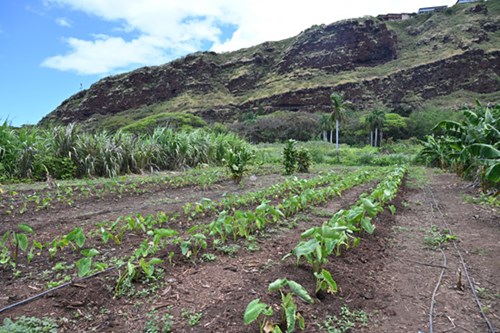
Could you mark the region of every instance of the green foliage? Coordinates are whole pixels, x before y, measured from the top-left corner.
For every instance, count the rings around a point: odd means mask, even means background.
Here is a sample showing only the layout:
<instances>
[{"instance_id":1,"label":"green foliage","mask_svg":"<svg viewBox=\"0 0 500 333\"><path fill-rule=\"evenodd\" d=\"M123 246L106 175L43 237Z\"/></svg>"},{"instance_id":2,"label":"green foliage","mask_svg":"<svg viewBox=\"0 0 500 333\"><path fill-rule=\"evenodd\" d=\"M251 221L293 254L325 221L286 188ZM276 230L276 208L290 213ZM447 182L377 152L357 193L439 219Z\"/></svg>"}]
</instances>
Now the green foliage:
<instances>
[{"instance_id":1,"label":"green foliage","mask_svg":"<svg viewBox=\"0 0 500 333\"><path fill-rule=\"evenodd\" d=\"M245 311L244 316L244 325L248 325L257 320L259 324L259 332L262 333L264 332L264 328L266 324L266 320L264 316L273 316L273 311L272 307L267 304L259 301L261 299L255 299L248 304Z\"/></svg>"},{"instance_id":2,"label":"green foliage","mask_svg":"<svg viewBox=\"0 0 500 333\"><path fill-rule=\"evenodd\" d=\"M342 305L341 312L340 316L328 316L323 324L318 324L318 328L322 330L322 332L333 333L346 333L353 332L353 328L368 327L368 317L365 311L353 311L349 309L346 305Z\"/></svg>"},{"instance_id":3,"label":"green foliage","mask_svg":"<svg viewBox=\"0 0 500 333\"><path fill-rule=\"evenodd\" d=\"M435 125L444 120L459 121L463 119L463 114L459 112L447 109L440 109L429 107L411 113L407 120L408 126L408 132L413 136L419 139L423 139L426 135L430 135Z\"/></svg>"},{"instance_id":4,"label":"green foliage","mask_svg":"<svg viewBox=\"0 0 500 333\"><path fill-rule=\"evenodd\" d=\"M465 178L479 181L483 190L497 187L500 181L500 104L492 108L483 106L477 101L477 107L473 110L467 108L462 111L466 120L460 122L445 120L437 124L434 129L434 135L428 137L423 143L424 147L419 156L429 165L451 170Z\"/></svg>"},{"instance_id":5,"label":"green foliage","mask_svg":"<svg viewBox=\"0 0 500 333\"><path fill-rule=\"evenodd\" d=\"M248 171L249 165L252 160L254 156L253 152L250 147L241 145L239 148L233 149L229 149L225 160L225 164L230 173L232 178L236 184L239 184L241 181L245 172Z\"/></svg>"},{"instance_id":6,"label":"green foliage","mask_svg":"<svg viewBox=\"0 0 500 333\"><path fill-rule=\"evenodd\" d=\"M301 173L308 173L311 165L311 162L312 158L310 152L305 148L298 149L298 150L296 154L297 166L297 171Z\"/></svg>"},{"instance_id":7,"label":"green foliage","mask_svg":"<svg viewBox=\"0 0 500 333\"><path fill-rule=\"evenodd\" d=\"M133 123L123 127L122 130L128 132L139 134L149 133L153 133L156 127L162 127L183 130L191 130L194 128L199 128L206 127L207 123L200 117L189 113L181 112L166 112L146 117Z\"/></svg>"},{"instance_id":8,"label":"green foliage","mask_svg":"<svg viewBox=\"0 0 500 333\"><path fill-rule=\"evenodd\" d=\"M105 131L93 134L84 132L74 125L60 126L49 129L25 128L15 131L5 122L0 128L0 179L8 180L22 178L41 180L51 177L66 179L77 177L94 177L99 176L114 177L122 174L161 170L175 170L195 167L201 164L221 164L229 149L236 151L247 144L233 134L219 134L198 130L188 132L176 131L170 128L156 128L149 134L137 135L121 131L111 134Z\"/></svg>"},{"instance_id":9,"label":"green foliage","mask_svg":"<svg viewBox=\"0 0 500 333\"><path fill-rule=\"evenodd\" d=\"M285 173L286 175L290 175L294 173L296 168L297 161L296 142L295 140L290 139L285 143L285 147L283 149L283 164L285 169Z\"/></svg>"},{"instance_id":10,"label":"green foliage","mask_svg":"<svg viewBox=\"0 0 500 333\"><path fill-rule=\"evenodd\" d=\"M30 317L22 316L13 321L8 318L4 319L2 326L0 326L0 333L57 333L57 325L50 319L45 318L41 319L34 317Z\"/></svg>"},{"instance_id":11,"label":"green foliage","mask_svg":"<svg viewBox=\"0 0 500 333\"><path fill-rule=\"evenodd\" d=\"M15 268L17 266L19 254L19 251L26 252L29 246L29 240L28 235L35 233L33 229L29 225L20 223L22 224L18 224L18 231L8 231L4 234L0 240L0 248L2 251L0 254L0 265L10 265Z\"/></svg>"},{"instance_id":12,"label":"green foliage","mask_svg":"<svg viewBox=\"0 0 500 333\"><path fill-rule=\"evenodd\" d=\"M268 290L272 292L275 291L279 291L281 295L281 302L282 316L281 321L288 333L294 333L296 325L303 330L305 327L304 319L297 310L297 305L293 297L298 297L302 300L313 305L314 301L303 286L296 282L285 278L286 279L278 279L269 284ZM288 289L288 293L284 291Z\"/></svg>"},{"instance_id":13,"label":"green foliage","mask_svg":"<svg viewBox=\"0 0 500 333\"><path fill-rule=\"evenodd\" d=\"M304 112L297 112L279 111L266 115L253 117L242 122L239 122L230 126L230 128L253 143L268 142L283 142L289 139L301 141L307 141L316 137L319 133L319 120L317 115Z\"/></svg>"}]
</instances>

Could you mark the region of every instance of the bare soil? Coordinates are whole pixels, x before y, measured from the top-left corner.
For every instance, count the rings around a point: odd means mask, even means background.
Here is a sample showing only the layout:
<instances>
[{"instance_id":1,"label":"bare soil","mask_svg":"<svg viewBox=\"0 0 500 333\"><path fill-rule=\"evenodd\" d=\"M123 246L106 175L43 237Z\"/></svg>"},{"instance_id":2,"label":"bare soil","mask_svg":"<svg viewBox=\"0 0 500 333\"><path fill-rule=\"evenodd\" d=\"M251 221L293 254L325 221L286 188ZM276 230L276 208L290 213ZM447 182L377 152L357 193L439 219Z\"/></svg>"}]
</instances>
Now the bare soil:
<instances>
[{"instance_id":1,"label":"bare soil","mask_svg":"<svg viewBox=\"0 0 500 333\"><path fill-rule=\"evenodd\" d=\"M394 216L387 210L380 214L375 221L376 229L374 235L362 234L360 245L332 258L326 267L333 275L340 289L336 295L328 295L312 305L299 302L298 307L306 322L305 332L328 332L320 327L328 316L340 316L341 308L347 306L352 310L364 310L368 315L368 327L358 325L348 332L429 332L431 299L434 291L433 332L488 332L488 328L472 293L460 257L462 256L485 315L495 328L500 327L500 221L498 209L464 202L464 195L478 195L469 184L452 175L427 170L427 184L409 178L392 204L397 208ZM187 262L177 256L172 265L168 264L168 252L161 252L158 257L165 259L163 276L157 281L146 284L137 284L135 295L113 298L113 288L119 272L111 271L61 289L31 302L0 313L0 320L22 316L50 317L58 322L61 332L145 332L151 322L157 321L162 327L161 317L168 312L173 316L173 332L258 332L257 325L244 326L242 318L247 304L255 298L272 305L278 314L279 295L267 291L268 284L278 278L287 278L299 282L313 295L315 284L310 267L303 265L296 266L293 259L281 260L299 241L301 232L326 220L338 210L353 205L362 193L369 192L374 182L347 190L341 197L297 215L287 223L258 235L255 242L238 241L239 250L233 255L207 249L217 257L213 262ZM108 198L93 202L77 202L74 208L64 206L32 213L26 221L3 216L2 229L7 230L17 223L30 222L47 240L80 225L89 230L104 219L112 220L121 215L137 212L143 214L179 210L184 203L207 197L215 200L227 192L253 191L283 180L280 175L265 175L247 183L244 188L224 182L206 191L192 187L126 196L120 199ZM30 267L34 267L31 275L22 269L21 277L14 278L11 271L0 271L0 308L41 292L46 284L41 272L51 269L54 264L45 260L35 260ZM444 232L444 228L459 239L454 242L445 242L440 250L431 246L430 241L437 236L432 230ZM188 313L201 315L199 321L190 326ZM438 283L445 255L446 261L443 277ZM71 253L58 261L72 262ZM122 249L108 248L111 257ZM131 235L128 240L132 249L135 239ZM189 220L180 221L189 226Z\"/></svg>"}]
</instances>

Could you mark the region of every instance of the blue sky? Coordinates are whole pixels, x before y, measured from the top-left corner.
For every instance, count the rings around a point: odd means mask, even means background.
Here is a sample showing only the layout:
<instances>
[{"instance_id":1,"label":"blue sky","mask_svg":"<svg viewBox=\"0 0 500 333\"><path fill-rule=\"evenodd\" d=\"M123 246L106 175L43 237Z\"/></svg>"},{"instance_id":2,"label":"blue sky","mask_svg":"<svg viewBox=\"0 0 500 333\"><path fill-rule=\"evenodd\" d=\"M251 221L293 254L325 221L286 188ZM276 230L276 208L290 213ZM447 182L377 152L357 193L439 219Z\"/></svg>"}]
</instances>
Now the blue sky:
<instances>
[{"instance_id":1,"label":"blue sky","mask_svg":"<svg viewBox=\"0 0 500 333\"><path fill-rule=\"evenodd\" d=\"M290 37L314 24L329 23L342 19L393 12L415 12L420 7L439 5L453 5L455 0L424 0L420 1L404 0L352 0L348 2L337 0L309 0L305 2L282 0L0 0L0 121L9 120L13 125L34 124L82 87L87 88L102 77L127 71L147 65L159 65L191 52L209 50L220 52L229 51L267 41Z\"/></svg>"}]
</instances>

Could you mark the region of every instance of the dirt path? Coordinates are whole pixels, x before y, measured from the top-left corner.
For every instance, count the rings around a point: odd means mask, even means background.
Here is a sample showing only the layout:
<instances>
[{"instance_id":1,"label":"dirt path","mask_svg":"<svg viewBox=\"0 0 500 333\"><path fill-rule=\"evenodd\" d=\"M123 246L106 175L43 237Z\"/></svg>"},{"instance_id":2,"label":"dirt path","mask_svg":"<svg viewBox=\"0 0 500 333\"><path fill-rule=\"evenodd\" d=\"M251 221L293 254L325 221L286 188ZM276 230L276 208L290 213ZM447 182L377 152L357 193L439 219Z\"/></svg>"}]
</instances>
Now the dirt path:
<instances>
[{"instance_id":1,"label":"dirt path","mask_svg":"<svg viewBox=\"0 0 500 333\"><path fill-rule=\"evenodd\" d=\"M378 274L375 282L378 286L373 301L367 302L367 310L379 314L374 316L368 332L429 332L431 300L442 270L444 255L447 261L442 278L435 295L433 318L433 332L488 332L487 323L482 317L466 278L459 254L462 256L486 315L497 330L500 326L500 218L498 210L487 207L464 202L464 194L476 194L466 189L467 183L453 175L437 173L428 169L427 175L429 183L419 188L409 182L409 187L403 197L403 210L396 214L389 254L384 263L384 268ZM443 245L443 252L432 248L431 241L436 242L439 237L436 233L439 229L442 235L445 229L449 229L451 235L455 235L459 238L455 244L446 241Z\"/></svg>"}]
</instances>

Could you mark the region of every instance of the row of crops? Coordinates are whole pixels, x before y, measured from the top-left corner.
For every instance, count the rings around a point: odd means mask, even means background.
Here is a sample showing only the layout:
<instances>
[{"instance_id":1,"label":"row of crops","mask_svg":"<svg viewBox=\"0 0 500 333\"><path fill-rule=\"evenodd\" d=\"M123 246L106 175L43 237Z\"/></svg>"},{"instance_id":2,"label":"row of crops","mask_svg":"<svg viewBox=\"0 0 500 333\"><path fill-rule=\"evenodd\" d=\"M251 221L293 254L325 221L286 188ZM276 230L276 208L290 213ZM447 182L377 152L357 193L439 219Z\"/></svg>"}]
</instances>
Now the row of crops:
<instances>
[{"instance_id":1,"label":"row of crops","mask_svg":"<svg viewBox=\"0 0 500 333\"><path fill-rule=\"evenodd\" d=\"M78 181L74 184L68 183L58 183L52 188L44 188L24 190L5 189L4 194L0 193L0 214L17 216L32 212L49 209L56 205L73 206L78 200L98 200L111 196L119 199L126 195L140 195L147 192L149 193L167 188L173 189L191 186L195 186L201 189L207 189L213 185L229 179L227 174L220 166L207 169L194 169L184 172L180 175L152 175L128 180L124 177L96 180L88 179ZM252 173L256 175L264 175L279 171L279 165L267 165L252 169ZM8 187L13 188L15 184Z\"/></svg>"},{"instance_id":2,"label":"row of crops","mask_svg":"<svg viewBox=\"0 0 500 333\"><path fill-rule=\"evenodd\" d=\"M359 245L360 241L359 232L364 231L370 234L374 232L373 218L382 211L387 203L395 197L400 185L407 170L405 166L395 168L389 172L370 194L362 194L358 202L347 210L341 210L334 214L330 220L326 221L320 226L313 227L302 233L300 242L283 259L295 256L297 265L304 260L311 266L311 274L315 281L315 296L320 298L320 293L328 293L333 294L337 292L338 287L333 274L325 268L325 265L333 255L339 256L342 251ZM274 312L272 306L262 302L257 298L249 303L244 314L244 322L247 326L256 320L259 324L260 332L265 332L281 333L283 328L287 332L294 332L296 327L305 329L305 322L299 311L295 298L299 298L308 303L314 303L313 299L302 285L295 281L287 278L280 278L269 284L268 292L279 292L281 299L281 315L277 321L273 316ZM394 205L390 210L394 213Z\"/></svg>"},{"instance_id":3,"label":"row of crops","mask_svg":"<svg viewBox=\"0 0 500 333\"><path fill-rule=\"evenodd\" d=\"M66 234L43 241L29 225L20 224L17 230L4 233L1 242L0 267L19 275L29 271L31 265L49 261L55 266L50 271L64 271L64 275L48 276L47 288L53 287L71 280L74 276L85 277L100 271L112 268L121 272L115 282L114 291L116 296L127 295L137 282L154 281L159 268L167 266L176 258L186 261L197 261L206 253L242 238L247 239L263 233L267 229L284 223L299 212L332 199L352 187L379 179L383 179L371 193L363 195L358 203L347 210L341 210L321 226L311 228L302 235L303 240L289 254L297 257L297 263L304 258L313 268L313 275L317 280L317 292L324 290L335 292L336 286L333 275L322 267L333 253L339 254L340 249L359 244L359 237L354 237L355 233L363 230L370 233L374 230L371 220L395 194L406 169L402 167L393 168L362 168L345 176L329 173L306 179L290 178L283 182L258 191L237 195L230 195L216 201L207 199L186 203L179 212L166 212L145 216L138 214L123 216L114 221L104 221L90 231L78 226ZM282 279L278 284L283 297L291 304L294 296L283 293L286 287L294 284L292 280ZM68 265L57 261L63 258L73 260ZM290 328L296 323L289 318L285 325ZM300 322L300 317L296 311L294 318ZM245 323L253 322L245 316ZM118 257L111 253L121 253Z\"/></svg>"}]
</instances>

